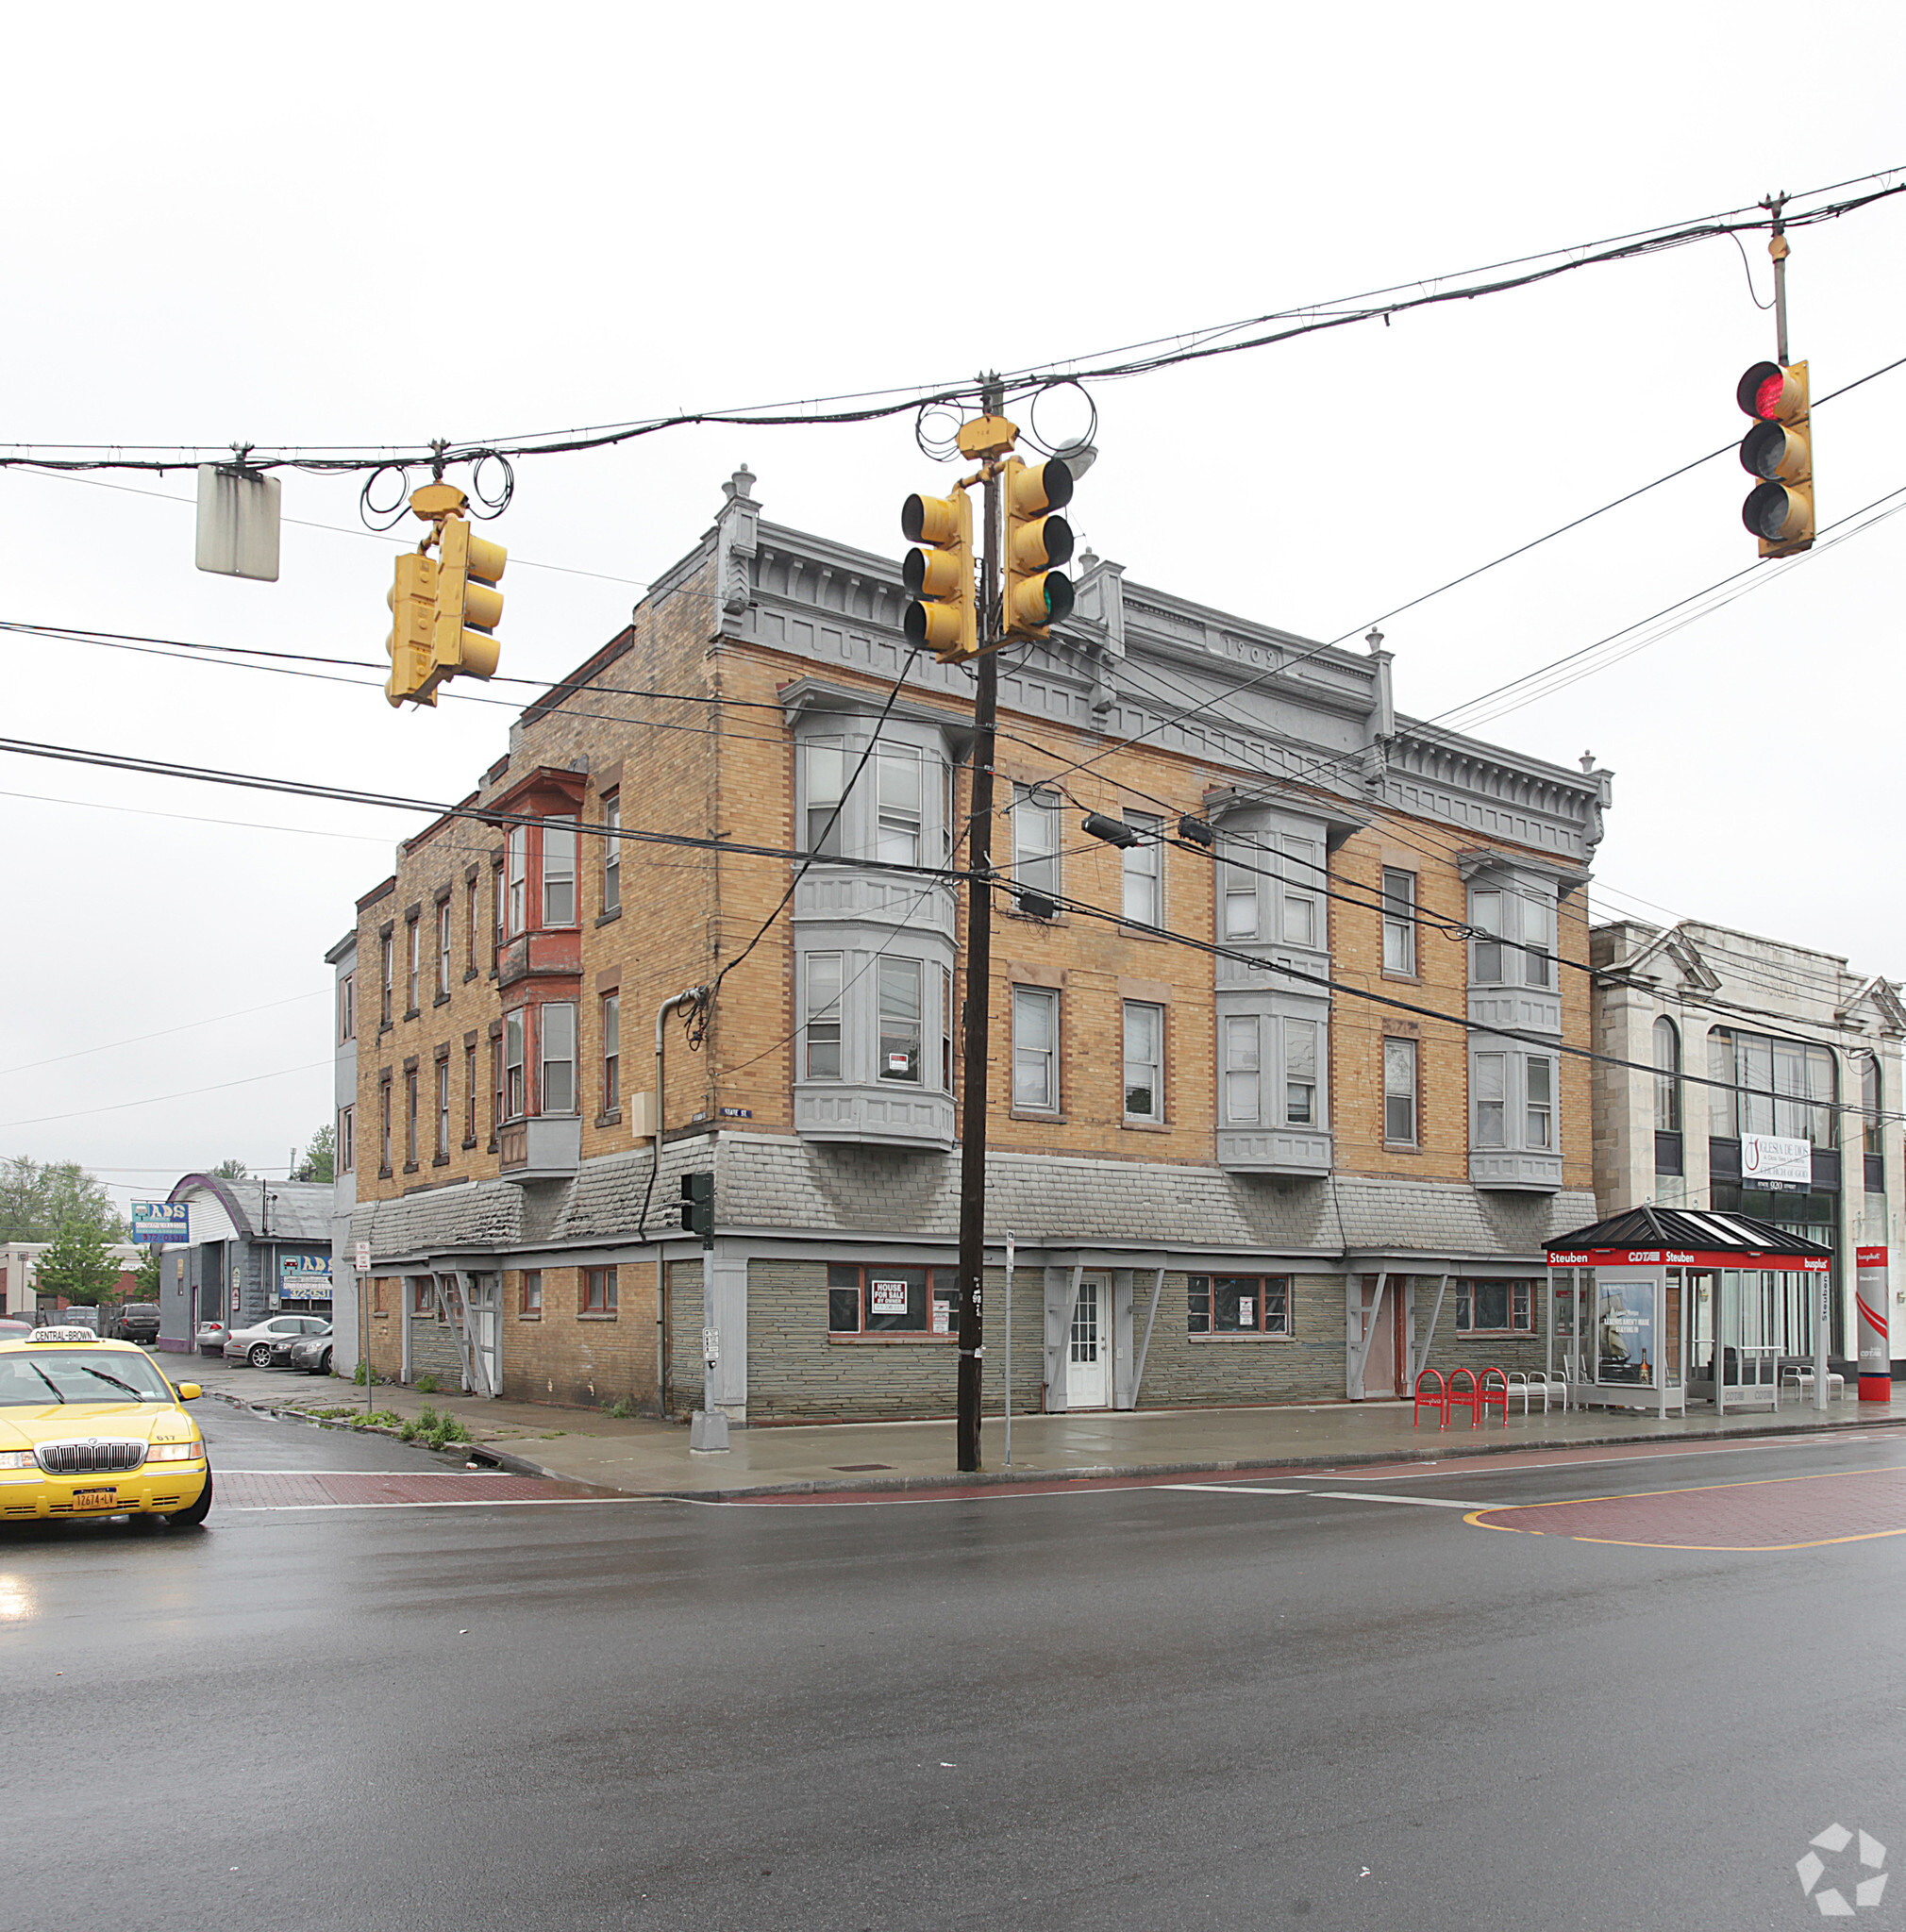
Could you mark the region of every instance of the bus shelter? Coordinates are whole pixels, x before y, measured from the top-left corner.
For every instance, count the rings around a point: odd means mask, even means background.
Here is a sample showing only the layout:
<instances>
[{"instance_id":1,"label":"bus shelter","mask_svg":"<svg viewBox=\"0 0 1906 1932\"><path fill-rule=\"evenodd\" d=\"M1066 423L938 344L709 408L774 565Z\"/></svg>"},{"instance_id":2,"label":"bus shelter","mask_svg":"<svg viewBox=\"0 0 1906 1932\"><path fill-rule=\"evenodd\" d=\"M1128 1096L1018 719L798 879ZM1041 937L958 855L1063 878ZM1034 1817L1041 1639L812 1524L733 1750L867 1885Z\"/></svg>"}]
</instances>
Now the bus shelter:
<instances>
[{"instance_id":1,"label":"bus shelter","mask_svg":"<svg viewBox=\"0 0 1906 1932\"><path fill-rule=\"evenodd\" d=\"M1733 1212L1638 1207L1547 1242L1548 1372L1561 1372L1573 1403L1684 1412L1690 1399L1712 1404L1716 1410L1779 1405L1783 1385L1825 1408L1831 1392L1827 1360L1832 1251L1817 1242L1754 1217Z\"/></svg>"}]
</instances>

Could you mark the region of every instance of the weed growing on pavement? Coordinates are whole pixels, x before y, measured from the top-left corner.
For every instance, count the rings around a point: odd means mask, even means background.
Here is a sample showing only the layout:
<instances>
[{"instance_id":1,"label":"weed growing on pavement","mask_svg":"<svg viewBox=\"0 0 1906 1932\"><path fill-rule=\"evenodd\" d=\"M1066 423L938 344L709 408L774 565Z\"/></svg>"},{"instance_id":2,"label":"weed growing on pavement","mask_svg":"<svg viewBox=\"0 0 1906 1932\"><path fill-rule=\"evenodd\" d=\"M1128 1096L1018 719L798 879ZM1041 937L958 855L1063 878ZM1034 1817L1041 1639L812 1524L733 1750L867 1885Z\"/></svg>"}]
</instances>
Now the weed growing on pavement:
<instances>
[{"instance_id":1,"label":"weed growing on pavement","mask_svg":"<svg viewBox=\"0 0 1906 1932\"><path fill-rule=\"evenodd\" d=\"M441 1385L438 1379L432 1374L426 1374L416 1378L414 1386L418 1392L427 1394L438 1392ZM425 1414L432 1412L426 1408Z\"/></svg>"},{"instance_id":2,"label":"weed growing on pavement","mask_svg":"<svg viewBox=\"0 0 1906 1932\"><path fill-rule=\"evenodd\" d=\"M360 1360L357 1365L352 1379L357 1387L365 1387L367 1368L366 1363ZM374 1384L386 1382L389 1378L379 1374L373 1374L371 1378Z\"/></svg>"},{"instance_id":3,"label":"weed growing on pavement","mask_svg":"<svg viewBox=\"0 0 1906 1932\"><path fill-rule=\"evenodd\" d=\"M634 1404L626 1397L616 1401L608 1410L612 1419L628 1420L637 1413Z\"/></svg>"},{"instance_id":4,"label":"weed growing on pavement","mask_svg":"<svg viewBox=\"0 0 1906 1932\"><path fill-rule=\"evenodd\" d=\"M353 1412L352 1427L357 1428L399 1429L404 1420L394 1411L385 1409L373 1411L367 1414Z\"/></svg>"}]
</instances>

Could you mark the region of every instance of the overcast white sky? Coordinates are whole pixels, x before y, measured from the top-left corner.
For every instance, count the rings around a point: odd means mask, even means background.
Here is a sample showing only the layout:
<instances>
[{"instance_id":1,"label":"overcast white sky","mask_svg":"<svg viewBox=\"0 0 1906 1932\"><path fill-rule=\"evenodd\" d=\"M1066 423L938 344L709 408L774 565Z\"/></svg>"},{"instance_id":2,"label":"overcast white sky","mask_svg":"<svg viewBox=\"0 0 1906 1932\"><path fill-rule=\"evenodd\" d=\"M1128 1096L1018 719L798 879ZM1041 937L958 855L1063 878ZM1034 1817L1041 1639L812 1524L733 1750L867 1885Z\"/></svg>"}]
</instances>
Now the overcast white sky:
<instances>
[{"instance_id":1,"label":"overcast white sky","mask_svg":"<svg viewBox=\"0 0 1906 1932\"><path fill-rule=\"evenodd\" d=\"M1906 16L1889 5L1696 7L975 6L938 11L816 6L15 9L0 158L8 186L0 440L41 442L362 444L475 438L941 379L1040 362L1721 210L1906 162L1898 103ZM1080 534L1134 577L1319 638L1334 636L1743 433L1733 384L1774 342L1733 243L1724 240L1503 295L1101 388L1101 459L1074 506ZM82 1160L127 1195L228 1155L269 1170L329 1117L328 946L411 824L398 817L2 756L0 1153ZM1570 764L1587 747L1618 774L1597 908L1704 916L1906 973L1896 841L1903 517L1557 694L1479 726L1480 735ZM508 518L504 671L555 676L614 633L644 581L691 546L744 458L772 518L896 555L898 501L933 479L904 419L873 427L672 431L613 453L523 462ZM354 481L287 474L282 580L259 586L194 572L191 476L105 478L172 498L0 471L0 618L380 659L393 541L363 533ZM378 691L0 635L6 735L452 798L504 747L509 692L394 716ZM1402 709L1431 717L1750 563L1732 456L1385 625ZM1906 196L1796 238L1792 341L1819 394L1906 353ZM1905 483L1906 369L1819 411L1814 436L1823 525ZM1011 111L1011 132L974 126L973 102Z\"/></svg>"}]
</instances>

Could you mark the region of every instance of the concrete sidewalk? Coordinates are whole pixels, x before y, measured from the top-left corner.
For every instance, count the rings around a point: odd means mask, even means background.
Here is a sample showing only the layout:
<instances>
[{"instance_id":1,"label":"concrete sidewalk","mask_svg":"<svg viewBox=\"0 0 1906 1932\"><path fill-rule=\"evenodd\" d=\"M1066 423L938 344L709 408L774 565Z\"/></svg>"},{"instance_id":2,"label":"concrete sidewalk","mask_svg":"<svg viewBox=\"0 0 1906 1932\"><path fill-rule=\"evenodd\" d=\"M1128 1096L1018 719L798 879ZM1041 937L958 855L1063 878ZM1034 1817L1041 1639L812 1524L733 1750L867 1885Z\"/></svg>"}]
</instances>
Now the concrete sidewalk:
<instances>
[{"instance_id":1,"label":"concrete sidewalk","mask_svg":"<svg viewBox=\"0 0 1906 1932\"><path fill-rule=\"evenodd\" d=\"M977 1476L956 1472L953 1421L733 1428L730 1452L692 1456L687 1426L633 1417L377 1386L376 1408L412 1418L427 1406L462 1421L480 1457L509 1468L638 1494L722 1498L834 1490L906 1490L1080 1476L1192 1474L1270 1467L1346 1466L1411 1459L1438 1460L1518 1450L1759 1437L1870 1428L1906 1421L1906 1410L1843 1398L1823 1416L1798 1403L1719 1418L1697 1408L1683 1419L1612 1410L1512 1412L1508 1427L1471 1428L1465 1416L1440 1432L1430 1415L1414 1429L1411 1404L1396 1402L1014 1417L1010 1468L1006 1467L1003 1422L989 1415L982 1432L983 1471ZM346 1383L207 1361L194 1373L169 1357L168 1365L224 1400L281 1414L364 1407L363 1391Z\"/></svg>"}]
</instances>

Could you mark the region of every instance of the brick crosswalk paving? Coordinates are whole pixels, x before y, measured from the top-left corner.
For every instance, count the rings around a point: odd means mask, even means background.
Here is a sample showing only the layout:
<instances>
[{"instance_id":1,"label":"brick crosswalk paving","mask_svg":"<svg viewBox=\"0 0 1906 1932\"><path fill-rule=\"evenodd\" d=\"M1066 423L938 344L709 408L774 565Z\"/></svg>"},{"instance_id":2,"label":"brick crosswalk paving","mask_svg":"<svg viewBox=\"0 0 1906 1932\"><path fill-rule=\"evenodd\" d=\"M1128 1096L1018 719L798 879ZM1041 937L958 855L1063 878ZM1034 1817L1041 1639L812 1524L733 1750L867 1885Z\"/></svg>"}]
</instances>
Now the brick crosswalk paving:
<instances>
[{"instance_id":1,"label":"brick crosswalk paving","mask_svg":"<svg viewBox=\"0 0 1906 1932\"><path fill-rule=\"evenodd\" d=\"M233 1511L320 1507L423 1507L453 1505L547 1503L624 1499L605 1496L584 1485L495 1472L445 1471L404 1473L281 1472L243 1472L217 1474L215 1509Z\"/></svg>"},{"instance_id":2,"label":"brick crosswalk paving","mask_svg":"<svg viewBox=\"0 0 1906 1932\"><path fill-rule=\"evenodd\" d=\"M1906 1534L1906 1466L1875 1470L1704 1486L1563 1502L1479 1508L1464 1520L1489 1528L1566 1538L1577 1541L1695 1550L1767 1551L1811 1547Z\"/></svg>"}]
</instances>

